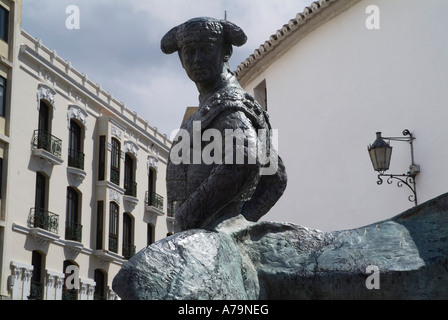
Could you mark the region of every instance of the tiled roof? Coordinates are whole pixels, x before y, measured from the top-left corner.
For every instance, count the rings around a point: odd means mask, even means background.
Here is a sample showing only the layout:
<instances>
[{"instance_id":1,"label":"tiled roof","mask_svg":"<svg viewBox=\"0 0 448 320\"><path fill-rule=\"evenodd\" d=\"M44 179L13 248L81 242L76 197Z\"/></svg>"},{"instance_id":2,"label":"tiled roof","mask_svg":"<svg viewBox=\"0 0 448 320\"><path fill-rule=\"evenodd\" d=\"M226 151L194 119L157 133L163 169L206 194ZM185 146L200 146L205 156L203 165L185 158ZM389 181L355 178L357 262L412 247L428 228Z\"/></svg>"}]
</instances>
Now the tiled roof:
<instances>
[{"instance_id":1,"label":"tiled roof","mask_svg":"<svg viewBox=\"0 0 448 320\"><path fill-rule=\"evenodd\" d=\"M334 3L338 3L344 6L350 6L355 2L360 1L342 0L320 0L314 2L303 10L303 12L297 14L295 18L292 19L274 34L257 49L244 61L238 66L236 71L234 72L238 79L244 76L256 63L281 44L284 40L289 38L294 33L298 30L301 30L303 25L307 24L309 20L310 20L318 14L325 10Z\"/></svg>"}]
</instances>

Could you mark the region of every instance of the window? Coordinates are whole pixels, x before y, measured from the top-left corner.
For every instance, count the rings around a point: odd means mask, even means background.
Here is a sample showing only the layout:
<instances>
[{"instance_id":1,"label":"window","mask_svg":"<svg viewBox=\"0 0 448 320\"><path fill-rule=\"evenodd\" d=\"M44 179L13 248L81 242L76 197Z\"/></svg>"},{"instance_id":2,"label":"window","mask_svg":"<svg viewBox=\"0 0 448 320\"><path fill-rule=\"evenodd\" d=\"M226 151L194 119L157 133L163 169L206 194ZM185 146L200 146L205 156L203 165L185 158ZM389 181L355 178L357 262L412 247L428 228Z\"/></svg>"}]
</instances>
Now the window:
<instances>
[{"instance_id":1,"label":"window","mask_svg":"<svg viewBox=\"0 0 448 320\"><path fill-rule=\"evenodd\" d=\"M154 243L154 229L153 225L149 224L147 224L147 244L148 246Z\"/></svg>"},{"instance_id":2,"label":"window","mask_svg":"<svg viewBox=\"0 0 448 320\"><path fill-rule=\"evenodd\" d=\"M47 104L44 100L40 100L39 109L38 128L35 132L34 141L34 148L44 150L50 153L59 159L61 159L62 151L62 140L56 137L52 136L51 131L51 122L53 113L52 106ZM45 157L49 160L54 163L61 164L63 161L58 161L54 162L51 158Z\"/></svg>"},{"instance_id":3,"label":"window","mask_svg":"<svg viewBox=\"0 0 448 320\"><path fill-rule=\"evenodd\" d=\"M116 184L119 185L120 179L120 164L121 148L120 143L117 139L113 138L112 139L111 162L111 181Z\"/></svg>"},{"instance_id":4,"label":"window","mask_svg":"<svg viewBox=\"0 0 448 320\"><path fill-rule=\"evenodd\" d=\"M267 93L266 80L263 80L258 86L254 88L254 97L255 99L266 112L267 110Z\"/></svg>"},{"instance_id":5,"label":"window","mask_svg":"<svg viewBox=\"0 0 448 320\"><path fill-rule=\"evenodd\" d=\"M40 102L39 115L39 120L38 127L39 131L43 131L45 133L50 133L50 109L47 104L43 101Z\"/></svg>"},{"instance_id":6,"label":"window","mask_svg":"<svg viewBox=\"0 0 448 320\"><path fill-rule=\"evenodd\" d=\"M135 247L133 244L133 220L131 215L127 213L124 213L123 218L123 250L122 255L123 255L125 259L129 259L131 257L135 254Z\"/></svg>"},{"instance_id":7,"label":"window","mask_svg":"<svg viewBox=\"0 0 448 320\"><path fill-rule=\"evenodd\" d=\"M116 253L118 252L118 226L119 208L117 204L113 202L110 203L109 222L109 250Z\"/></svg>"},{"instance_id":8,"label":"window","mask_svg":"<svg viewBox=\"0 0 448 320\"><path fill-rule=\"evenodd\" d=\"M84 170L84 156L82 142L82 127L74 120L70 120L69 141L69 145L68 156L69 154L68 162L68 166Z\"/></svg>"},{"instance_id":9,"label":"window","mask_svg":"<svg viewBox=\"0 0 448 320\"><path fill-rule=\"evenodd\" d=\"M9 12L4 7L0 5L0 39L6 42L8 42L9 24Z\"/></svg>"},{"instance_id":10,"label":"window","mask_svg":"<svg viewBox=\"0 0 448 320\"><path fill-rule=\"evenodd\" d=\"M106 137L104 136L100 136L99 145L99 154L98 173L98 180L100 181L104 181L105 177L105 161L106 141Z\"/></svg>"},{"instance_id":11,"label":"window","mask_svg":"<svg viewBox=\"0 0 448 320\"><path fill-rule=\"evenodd\" d=\"M32 251L32 258L33 272L31 282L30 295L27 299L34 300L43 300L43 287L44 289L43 280L44 278L42 273L44 269L44 258L41 253L37 251Z\"/></svg>"},{"instance_id":12,"label":"window","mask_svg":"<svg viewBox=\"0 0 448 320\"><path fill-rule=\"evenodd\" d=\"M151 167L149 170L148 179L148 192L150 195L156 191L155 188L155 176L154 171Z\"/></svg>"},{"instance_id":13,"label":"window","mask_svg":"<svg viewBox=\"0 0 448 320\"><path fill-rule=\"evenodd\" d=\"M146 201L148 206L154 207L158 209L163 211L163 201L164 201L163 197L156 193L156 173L155 169L151 168L150 167L148 174L148 189Z\"/></svg>"},{"instance_id":14,"label":"window","mask_svg":"<svg viewBox=\"0 0 448 320\"><path fill-rule=\"evenodd\" d=\"M47 211L48 201L48 178L43 174L37 171L36 176L35 203L34 209L32 210L32 214L30 218L30 226L33 228L40 228L57 234L59 226L59 217L55 214Z\"/></svg>"},{"instance_id":15,"label":"window","mask_svg":"<svg viewBox=\"0 0 448 320\"><path fill-rule=\"evenodd\" d=\"M0 76L0 116L5 117L6 115L6 91L7 81L4 77Z\"/></svg>"},{"instance_id":16,"label":"window","mask_svg":"<svg viewBox=\"0 0 448 320\"><path fill-rule=\"evenodd\" d=\"M104 202L102 201L98 201L97 206L97 216L96 235L96 249L103 249L103 218Z\"/></svg>"},{"instance_id":17,"label":"window","mask_svg":"<svg viewBox=\"0 0 448 320\"><path fill-rule=\"evenodd\" d=\"M40 104L39 113L38 126L37 141L36 145L37 149L43 149L47 151L51 152L52 145L51 141L50 122L50 109L45 102L41 101Z\"/></svg>"},{"instance_id":18,"label":"window","mask_svg":"<svg viewBox=\"0 0 448 320\"><path fill-rule=\"evenodd\" d=\"M125 193L126 195L136 197L137 195L137 184L135 181L134 161L132 157L128 154L126 154L125 157L125 172L124 181Z\"/></svg>"},{"instance_id":19,"label":"window","mask_svg":"<svg viewBox=\"0 0 448 320\"><path fill-rule=\"evenodd\" d=\"M95 269L94 274L94 280L96 284L95 286L94 299L95 300L106 300L106 296L105 294L106 292L107 276L103 271L99 269Z\"/></svg>"},{"instance_id":20,"label":"window","mask_svg":"<svg viewBox=\"0 0 448 320\"><path fill-rule=\"evenodd\" d=\"M47 196L47 178L42 173L38 172L37 171L36 178L36 185L35 202L35 206L36 214L38 214L41 212L46 210Z\"/></svg>"},{"instance_id":21,"label":"window","mask_svg":"<svg viewBox=\"0 0 448 320\"><path fill-rule=\"evenodd\" d=\"M79 200L79 195L77 191L70 187L67 190L67 198L66 219L66 223L65 236L66 240L70 240L74 241L81 242L82 238L82 226L80 223Z\"/></svg>"}]
</instances>

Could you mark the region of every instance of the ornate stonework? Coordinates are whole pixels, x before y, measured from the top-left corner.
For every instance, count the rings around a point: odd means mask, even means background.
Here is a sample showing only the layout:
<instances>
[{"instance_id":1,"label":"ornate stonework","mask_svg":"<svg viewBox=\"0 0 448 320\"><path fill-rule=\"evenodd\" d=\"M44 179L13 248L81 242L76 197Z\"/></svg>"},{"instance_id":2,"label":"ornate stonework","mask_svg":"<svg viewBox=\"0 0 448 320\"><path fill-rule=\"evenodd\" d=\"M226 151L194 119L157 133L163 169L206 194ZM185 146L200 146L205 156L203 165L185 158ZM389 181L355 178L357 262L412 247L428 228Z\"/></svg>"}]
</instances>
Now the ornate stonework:
<instances>
[{"instance_id":1,"label":"ornate stonework","mask_svg":"<svg viewBox=\"0 0 448 320\"><path fill-rule=\"evenodd\" d=\"M148 169L148 173L151 168L154 168L157 172L158 170L158 159L152 156L148 156L147 165Z\"/></svg>"},{"instance_id":2,"label":"ornate stonework","mask_svg":"<svg viewBox=\"0 0 448 320\"><path fill-rule=\"evenodd\" d=\"M121 195L118 191L111 189L109 191L109 199L110 201L114 201L120 204L121 202Z\"/></svg>"},{"instance_id":3,"label":"ornate stonework","mask_svg":"<svg viewBox=\"0 0 448 320\"><path fill-rule=\"evenodd\" d=\"M54 109L55 107L55 98L56 92L48 86L41 84L38 87L37 95L38 105L38 110L40 107L40 100L45 100L51 104Z\"/></svg>"},{"instance_id":4,"label":"ornate stonework","mask_svg":"<svg viewBox=\"0 0 448 320\"><path fill-rule=\"evenodd\" d=\"M111 134L116 137L120 139L121 141L122 135L122 131L115 126L113 125L111 125Z\"/></svg>"},{"instance_id":5,"label":"ornate stonework","mask_svg":"<svg viewBox=\"0 0 448 320\"><path fill-rule=\"evenodd\" d=\"M70 121L71 119L75 119L77 120L84 125L85 129L87 129L86 124L87 113L81 107L74 105L70 105L68 108L67 116L68 122L68 128L70 128Z\"/></svg>"},{"instance_id":6,"label":"ornate stonework","mask_svg":"<svg viewBox=\"0 0 448 320\"><path fill-rule=\"evenodd\" d=\"M126 141L124 145L124 153L130 153L134 155L137 160L138 157L138 152L139 148L138 147L134 142L130 141Z\"/></svg>"}]
</instances>

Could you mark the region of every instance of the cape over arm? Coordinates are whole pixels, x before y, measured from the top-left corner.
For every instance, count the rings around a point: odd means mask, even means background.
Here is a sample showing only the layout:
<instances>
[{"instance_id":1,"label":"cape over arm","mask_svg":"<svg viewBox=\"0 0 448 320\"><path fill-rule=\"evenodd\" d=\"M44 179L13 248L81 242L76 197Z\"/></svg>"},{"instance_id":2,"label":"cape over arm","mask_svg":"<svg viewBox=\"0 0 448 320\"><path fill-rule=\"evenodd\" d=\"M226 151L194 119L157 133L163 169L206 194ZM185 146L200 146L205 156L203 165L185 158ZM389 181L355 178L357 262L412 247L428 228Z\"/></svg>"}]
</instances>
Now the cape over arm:
<instances>
[{"instance_id":1,"label":"cape over arm","mask_svg":"<svg viewBox=\"0 0 448 320\"><path fill-rule=\"evenodd\" d=\"M230 109L223 112L215 118L209 127L218 130L222 137L222 164L210 164L214 166L208 178L189 196L176 213L175 226L175 232L197 228L204 228L223 217L229 218L238 215L242 203L250 198L255 189L259 179L260 165L256 157L257 139L257 133L251 122L243 112L234 109ZM232 144L226 144L226 130L237 135L239 139L234 139ZM243 163L236 161L238 156L243 156ZM248 161L251 157L255 159L255 163ZM230 151L232 156L233 161L229 161Z\"/></svg>"}]
</instances>

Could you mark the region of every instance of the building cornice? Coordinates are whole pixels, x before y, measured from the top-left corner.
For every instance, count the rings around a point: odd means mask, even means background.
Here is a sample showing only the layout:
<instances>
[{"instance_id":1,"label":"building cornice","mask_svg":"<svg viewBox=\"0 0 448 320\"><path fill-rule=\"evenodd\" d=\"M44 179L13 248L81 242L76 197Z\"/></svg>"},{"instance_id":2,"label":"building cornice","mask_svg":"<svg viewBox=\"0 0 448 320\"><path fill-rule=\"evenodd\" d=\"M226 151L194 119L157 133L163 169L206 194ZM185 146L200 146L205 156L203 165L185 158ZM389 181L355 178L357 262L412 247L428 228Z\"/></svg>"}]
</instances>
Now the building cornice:
<instances>
[{"instance_id":1,"label":"building cornice","mask_svg":"<svg viewBox=\"0 0 448 320\"><path fill-rule=\"evenodd\" d=\"M243 87L252 81L265 71L268 67L285 53L294 45L312 31L351 7L361 0L320 0L314 2L286 24L274 34L257 49L244 61L239 65L234 73Z\"/></svg>"}]
</instances>

